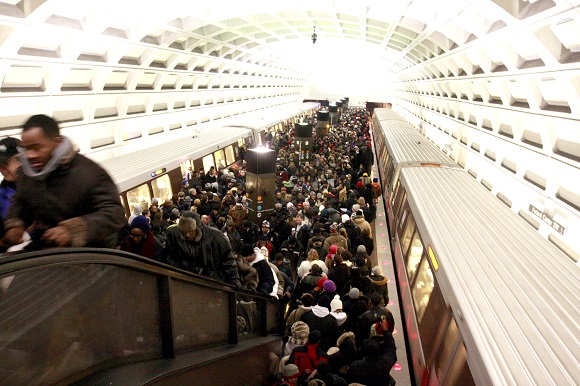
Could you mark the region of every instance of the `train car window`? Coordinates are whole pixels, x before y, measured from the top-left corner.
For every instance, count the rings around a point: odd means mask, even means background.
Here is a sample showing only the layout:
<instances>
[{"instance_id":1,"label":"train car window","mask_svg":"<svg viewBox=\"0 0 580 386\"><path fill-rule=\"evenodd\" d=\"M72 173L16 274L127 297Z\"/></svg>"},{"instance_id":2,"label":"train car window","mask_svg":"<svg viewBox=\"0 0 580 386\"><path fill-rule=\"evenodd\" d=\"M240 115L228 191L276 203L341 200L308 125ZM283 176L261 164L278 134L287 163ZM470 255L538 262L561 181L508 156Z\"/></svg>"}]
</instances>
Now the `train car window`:
<instances>
[{"instance_id":1,"label":"train car window","mask_svg":"<svg viewBox=\"0 0 580 386\"><path fill-rule=\"evenodd\" d=\"M415 223L414 219L412 215L409 215L405 225L404 231L401 240L402 238L402 251L403 255L406 255L407 250L415 230ZM404 217L401 222L405 221Z\"/></svg>"},{"instance_id":2,"label":"train car window","mask_svg":"<svg viewBox=\"0 0 580 386\"><path fill-rule=\"evenodd\" d=\"M238 144L236 144L230 145L233 147L234 155L235 155L235 159L237 162L239 155L239 141Z\"/></svg>"},{"instance_id":3,"label":"train car window","mask_svg":"<svg viewBox=\"0 0 580 386\"><path fill-rule=\"evenodd\" d=\"M187 160L185 161L180 163L182 177L183 175L184 177L189 168L190 166L195 172L195 167L192 161L193 160Z\"/></svg>"},{"instance_id":4,"label":"train car window","mask_svg":"<svg viewBox=\"0 0 580 386\"><path fill-rule=\"evenodd\" d=\"M449 365L441 384L456 385L475 386L475 383L466 359L466 349L463 341L460 341L452 361Z\"/></svg>"},{"instance_id":5,"label":"train car window","mask_svg":"<svg viewBox=\"0 0 580 386\"><path fill-rule=\"evenodd\" d=\"M238 140L238 146L240 147L244 145L246 140L246 138L241 138L239 139Z\"/></svg>"},{"instance_id":6,"label":"train car window","mask_svg":"<svg viewBox=\"0 0 580 386\"><path fill-rule=\"evenodd\" d=\"M392 196L389 198L391 201L391 208L394 212L395 217L398 218L398 215L402 206L406 201L407 193L406 195L406 190L401 184L399 179L395 185L395 189Z\"/></svg>"},{"instance_id":7,"label":"train car window","mask_svg":"<svg viewBox=\"0 0 580 386\"><path fill-rule=\"evenodd\" d=\"M418 232L415 232L410 246L409 251L406 255L407 270L410 284L412 283L416 272L419 266L422 256L424 256L424 248L419 236Z\"/></svg>"},{"instance_id":8,"label":"train car window","mask_svg":"<svg viewBox=\"0 0 580 386\"><path fill-rule=\"evenodd\" d=\"M455 345L458 338L458 329L455 320L451 317L446 331L437 355L435 359L435 367L437 378L441 380L443 375L443 371L445 370L445 366L451 357Z\"/></svg>"},{"instance_id":9,"label":"train car window","mask_svg":"<svg viewBox=\"0 0 580 386\"><path fill-rule=\"evenodd\" d=\"M223 149L220 149L215 152L214 151L214 156L215 162L218 167L224 167L224 169L227 165L227 163L225 155Z\"/></svg>"},{"instance_id":10,"label":"train car window","mask_svg":"<svg viewBox=\"0 0 580 386\"><path fill-rule=\"evenodd\" d=\"M234 151L234 147L233 145L229 145L223 150L225 151L226 165L228 165L232 164L236 162L236 157Z\"/></svg>"},{"instance_id":11,"label":"train car window","mask_svg":"<svg viewBox=\"0 0 580 386\"><path fill-rule=\"evenodd\" d=\"M133 212L134 205L139 204L142 209L148 209L151 202L151 195L150 190L148 184L144 184L128 191L127 194L127 200L129 207L130 211Z\"/></svg>"},{"instance_id":12,"label":"train car window","mask_svg":"<svg viewBox=\"0 0 580 386\"><path fill-rule=\"evenodd\" d=\"M387 194L391 193L390 192L391 187L393 183L392 179L395 172L395 168L391 157L387 163L387 168L386 175L387 185L386 190L387 188Z\"/></svg>"},{"instance_id":13,"label":"train car window","mask_svg":"<svg viewBox=\"0 0 580 386\"><path fill-rule=\"evenodd\" d=\"M413 296L418 323L420 326L434 287L434 280L433 273L429 265L426 257L424 257L417 273L413 290ZM411 253L413 250L412 246Z\"/></svg>"},{"instance_id":14,"label":"train car window","mask_svg":"<svg viewBox=\"0 0 580 386\"><path fill-rule=\"evenodd\" d=\"M450 317L450 312L446 305L440 288L435 278L433 290L422 320L419 326L419 331L425 359L427 360L427 363L431 363L433 358L432 359L437 342L437 337L442 335L444 333L447 322L446 318Z\"/></svg>"},{"instance_id":15,"label":"train car window","mask_svg":"<svg viewBox=\"0 0 580 386\"><path fill-rule=\"evenodd\" d=\"M403 209L403 204L406 203L407 199L407 194L406 190L403 189L402 192L400 199L395 201L395 207L393 207L397 210L393 213L395 213L395 216L397 219L400 213L402 207Z\"/></svg>"},{"instance_id":16,"label":"train car window","mask_svg":"<svg viewBox=\"0 0 580 386\"><path fill-rule=\"evenodd\" d=\"M391 205L396 202L396 198L400 196L397 195L399 194L399 190L401 186L400 180L398 180L395 184L393 191L393 193L390 198ZM394 210L394 207L393 208Z\"/></svg>"},{"instance_id":17,"label":"train car window","mask_svg":"<svg viewBox=\"0 0 580 386\"><path fill-rule=\"evenodd\" d=\"M127 211L127 209L125 201L124 202L123 196L119 196L120 201L122 204L125 210L126 213Z\"/></svg>"},{"instance_id":18,"label":"train car window","mask_svg":"<svg viewBox=\"0 0 580 386\"><path fill-rule=\"evenodd\" d=\"M151 182L152 183L153 195L158 198L162 202L168 198L172 198L173 192L172 194L172 189L170 180L169 175L165 174L156 179Z\"/></svg>"},{"instance_id":19,"label":"train car window","mask_svg":"<svg viewBox=\"0 0 580 386\"><path fill-rule=\"evenodd\" d=\"M213 159L213 154L210 154L202 158L203 163L203 167L204 171L208 171L212 166L215 168L214 157Z\"/></svg>"}]
</instances>

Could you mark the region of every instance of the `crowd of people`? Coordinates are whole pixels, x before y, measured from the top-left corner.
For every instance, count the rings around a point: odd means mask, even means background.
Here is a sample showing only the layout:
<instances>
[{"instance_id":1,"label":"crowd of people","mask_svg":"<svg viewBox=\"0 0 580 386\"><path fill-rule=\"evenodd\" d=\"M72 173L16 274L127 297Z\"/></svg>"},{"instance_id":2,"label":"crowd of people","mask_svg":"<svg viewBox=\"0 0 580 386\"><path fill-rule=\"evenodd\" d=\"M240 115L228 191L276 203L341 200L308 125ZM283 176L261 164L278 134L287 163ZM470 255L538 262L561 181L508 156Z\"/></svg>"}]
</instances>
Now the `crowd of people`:
<instances>
[{"instance_id":1,"label":"crowd of people","mask_svg":"<svg viewBox=\"0 0 580 386\"><path fill-rule=\"evenodd\" d=\"M182 190L175 197L160 204L154 200L144 214L150 218L150 229L145 230L164 243L164 247L149 248L150 257L193 272L227 281L241 288L280 299L288 303L285 335L279 372L272 375L272 384L342 384L355 382L369 385L390 383L389 371L396 359L396 349L393 338L394 320L388 309L388 283L376 261L371 223L375 220L377 202L382 193L378 180L370 178L373 159L369 129L369 115L363 109L351 109L340 117L324 137L315 136L311 159L305 163L298 159L293 144L293 130L268 136L269 145L277 151L275 205L269 217L259 222L250 221L246 207L245 172L243 165L203 172L187 171ZM140 217L136 216L130 228L138 227Z\"/></svg>"},{"instance_id":2,"label":"crowd of people","mask_svg":"<svg viewBox=\"0 0 580 386\"><path fill-rule=\"evenodd\" d=\"M30 237L32 249L50 246L97 246L121 249L198 274L227 282L238 288L278 298L287 303L286 328L279 372L272 375L272 384L338 385L350 383L389 385L389 372L396 359L396 349L393 338L394 320L388 309L388 283L376 261L371 223L375 220L377 199L383 194L377 179L370 179L373 160L368 112L363 109L350 109L340 116L325 136L314 136L311 160L300 160L293 144L293 129L268 135L269 145L277 151L275 205L268 218L256 224L248 218L244 163L202 171L186 170L181 191L162 202L154 197L149 205L134 205L132 215L127 220L114 184L103 168L77 152L71 142L60 134L58 125L52 118L42 115L32 116L23 127L22 141L8 138L0 142L0 171L5 177L0 185L2 236L1 247L5 249Z\"/></svg>"}]
</instances>

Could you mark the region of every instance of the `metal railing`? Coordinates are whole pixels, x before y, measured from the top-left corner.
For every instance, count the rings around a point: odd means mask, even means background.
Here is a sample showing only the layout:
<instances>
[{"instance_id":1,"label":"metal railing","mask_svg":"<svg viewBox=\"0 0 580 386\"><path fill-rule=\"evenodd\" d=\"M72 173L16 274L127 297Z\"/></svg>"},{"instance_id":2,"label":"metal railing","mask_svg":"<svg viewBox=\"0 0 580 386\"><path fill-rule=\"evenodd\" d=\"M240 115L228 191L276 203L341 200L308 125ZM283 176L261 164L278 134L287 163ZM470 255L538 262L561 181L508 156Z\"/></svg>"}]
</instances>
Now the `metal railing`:
<instances>
[{"instance_id":1,"label":"metal railing","mask_svg":"<svg viewBox=\"0 0 580 386\"><path fill-rule=\"evenodd\" d=\"M183 353L223 345L234 345L246 339L280 333L283 322L283 308L277 300L245 291L236 291L232 286L129 253L105 249L68 249L48 250L0 257L0 385L31 385L75 382L89 375L115 366L161 358L173 358Z\"/></svg>"}]
</instances>

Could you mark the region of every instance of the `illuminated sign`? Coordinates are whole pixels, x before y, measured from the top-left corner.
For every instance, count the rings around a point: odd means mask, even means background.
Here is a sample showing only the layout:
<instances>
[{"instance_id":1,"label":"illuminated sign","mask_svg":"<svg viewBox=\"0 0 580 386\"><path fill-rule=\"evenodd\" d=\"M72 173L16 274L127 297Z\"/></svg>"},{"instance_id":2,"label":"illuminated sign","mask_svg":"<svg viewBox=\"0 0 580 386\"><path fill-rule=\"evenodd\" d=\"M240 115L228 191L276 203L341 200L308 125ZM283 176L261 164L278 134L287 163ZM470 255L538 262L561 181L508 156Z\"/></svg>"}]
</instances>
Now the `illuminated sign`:
<instances>
[{"instance_id":1,"label":"illuminated sign","mask_svg":"<svg viewBox=\"0 0 580 386\"><path fill-rule=\"evenodd\" d=\"M428 254L431 260L433 266L436 272L438 270L439 266L438 262L431 247L432 246L428 246Z\"/></svg>"},{"instance_id":2,"label":"illuminated sign","mask_svg":"<svg viewBox=\"0 0 580 386\"><path fill-rule=\"evenodd\" d=\"M160 175L166 172L166 168L162 168L162 169L157 170L153 172L151 172L151 177L155 177Z\"/></svg>"},{"instance_id":3,"label":"illuminated sign","mask_svg":"<svg viewBox=\"0 0 580 386\"><path fill-rule=\"evenodd\" d=\"M566 228L551 218L550 216L543 212L541 210L530 204L529 207L529 211L534 215L539 218L559 233L563 235L564 235Z\"/></svg>"}]
</instances>

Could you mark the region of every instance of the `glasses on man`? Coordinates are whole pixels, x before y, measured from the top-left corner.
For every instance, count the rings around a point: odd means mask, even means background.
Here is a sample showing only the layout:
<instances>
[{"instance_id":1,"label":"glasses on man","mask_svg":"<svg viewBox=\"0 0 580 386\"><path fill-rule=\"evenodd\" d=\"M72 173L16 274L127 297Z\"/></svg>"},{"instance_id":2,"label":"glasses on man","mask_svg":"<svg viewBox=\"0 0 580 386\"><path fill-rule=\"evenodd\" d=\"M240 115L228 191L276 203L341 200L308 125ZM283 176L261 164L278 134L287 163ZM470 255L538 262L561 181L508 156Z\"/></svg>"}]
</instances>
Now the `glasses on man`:
<instances>
[{"instance_id":1,"label":"glasses on man","mask_svg":"<svg viewBox=\"0 0 580 386\"><path fill-rule=\"evenodd\" d=\"M130 237L135 240L140 240L146 237L146 234L141 230L136 228L131 230Z\"/></svg>"}]
</instances>

